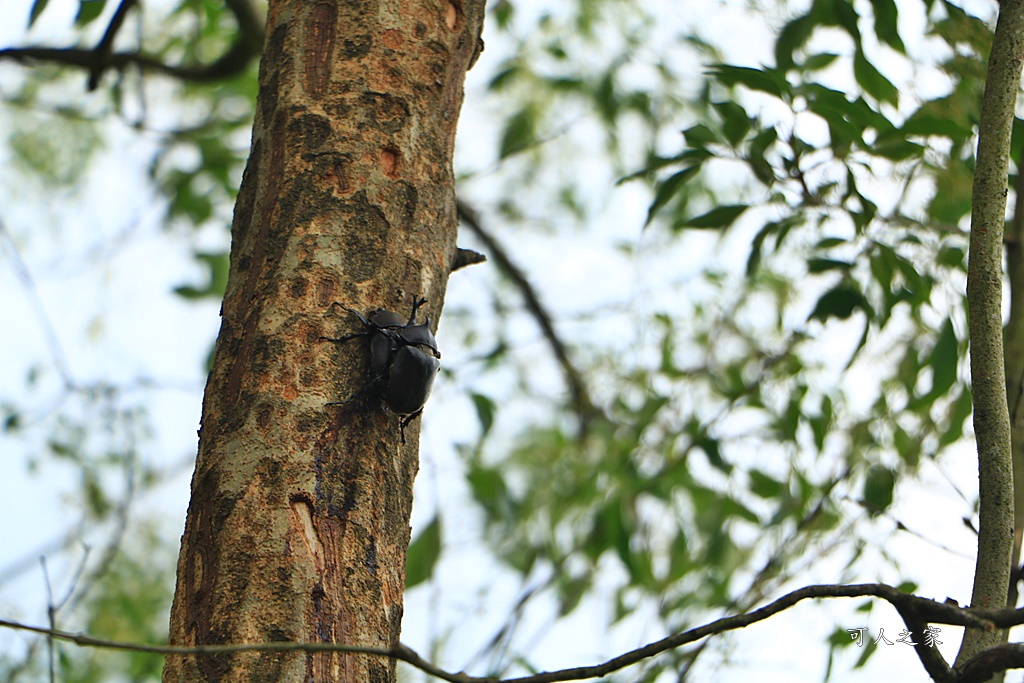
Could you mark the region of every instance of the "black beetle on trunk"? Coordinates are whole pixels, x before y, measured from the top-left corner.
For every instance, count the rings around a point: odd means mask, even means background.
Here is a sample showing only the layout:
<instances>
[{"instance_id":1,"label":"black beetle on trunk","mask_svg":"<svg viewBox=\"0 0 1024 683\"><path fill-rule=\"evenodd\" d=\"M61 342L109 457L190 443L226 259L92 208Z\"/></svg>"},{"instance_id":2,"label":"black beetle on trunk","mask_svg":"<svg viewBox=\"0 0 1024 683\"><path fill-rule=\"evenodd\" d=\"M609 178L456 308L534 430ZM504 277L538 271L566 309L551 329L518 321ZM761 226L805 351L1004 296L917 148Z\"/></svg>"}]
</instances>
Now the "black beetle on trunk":
<instances>
[{"instance_id":1,"label":"black beetle on trunk","mask_svg":"<svg viewBox=\"0 0 1024 683\"><path fill-rule=\"evenodd\" d=\"M420 324L415 324L416 312L428 300L421 298L414 300L411 313L407 321L396 313L378 308L367 317L352 309L340 306L345 310L355 315L367 330L337 338L322 336L322 340L341 343L360 337L369 337L370 363L371 377L366 388L345 402L332 402L327 405L343 405L370 388L375 390L386 407L403 418L400 424L404 443L404 428L421 413L430 393L440 366L440 353L434 336L430 329L430 318Z\"/></svg>"}]
</instances>

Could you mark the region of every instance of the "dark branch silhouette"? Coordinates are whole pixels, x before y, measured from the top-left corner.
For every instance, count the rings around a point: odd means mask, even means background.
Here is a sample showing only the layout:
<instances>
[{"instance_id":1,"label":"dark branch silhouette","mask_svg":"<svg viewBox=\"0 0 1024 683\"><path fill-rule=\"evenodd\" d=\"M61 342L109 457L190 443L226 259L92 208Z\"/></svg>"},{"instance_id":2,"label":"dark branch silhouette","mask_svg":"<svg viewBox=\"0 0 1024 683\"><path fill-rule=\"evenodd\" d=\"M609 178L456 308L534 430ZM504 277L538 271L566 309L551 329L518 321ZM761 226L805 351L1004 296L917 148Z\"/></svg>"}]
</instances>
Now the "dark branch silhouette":
<instances>
[{"instance_id":1,"label":"dark branch silhouette","mask_svg":"<svg viewBox=\"0 0 1024 683\"><path fill-rule=\"evenodd\" d=\"M135 0L123 0L104 36L95 49L40 47L21 47L0 49L0 58L22 63L47 62L88 69L90 90L98 84L103 72L108 69L122 70L129 66L135 66L145 71L159 73L190 82L209 82L230 78L243 72L261 53L264 22L249 0L226 0L226 4L233 14L238 24L238 35L232 46L219 58L210 64L200 65L176 65L165 63L161 59L139 52L112 52L112 44L125 15Z\"/></svg>"},{"instance_id":2,"label":"dark branch silhouette","mask_svg":"<svg viewBox=\"0 0 1024 683\"><path fill-rule=\"evenodd\" d=\"M1024 643L1004 643L982 651L958 668L958 673L951 680L957 683L979 683L989 680L993 674L1013 668L1024 668Z\"/></svg>"},{"instance_id":3,"label":"dark branch silhouette","mask_svg":"<svg viewBox=\"0 0 1024 683\"><path fill-rule=\"evenodd\" d=\"M109 58L113 50L113 43L129 11L137 4L138 0L122 0L114 14L103 36L94 50L94 65L90 72L87 87L90 92L96 89L108 64Z\"/></svg>"}]
</instances>

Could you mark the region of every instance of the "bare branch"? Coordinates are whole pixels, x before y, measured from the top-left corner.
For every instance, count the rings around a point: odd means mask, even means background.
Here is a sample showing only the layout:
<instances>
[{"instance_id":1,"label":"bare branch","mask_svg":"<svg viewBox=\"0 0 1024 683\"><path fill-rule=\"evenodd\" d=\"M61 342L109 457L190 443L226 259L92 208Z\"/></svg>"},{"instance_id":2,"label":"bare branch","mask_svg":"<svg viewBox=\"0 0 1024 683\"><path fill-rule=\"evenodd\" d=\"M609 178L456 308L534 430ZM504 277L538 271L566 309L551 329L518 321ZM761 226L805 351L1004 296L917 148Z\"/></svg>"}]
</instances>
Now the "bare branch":
<instances>
[{"instance_id":1,"label":"bare branch","mask_svg":"<svg viewBox=\"0 0 1024 683\"><path fill-rule=\"evenodd\" d=\"M471 265L486 262L486 256L477 252L468 249L458 248L451 268L452 272Z\"/></svg>"},{"instance_id":2,"label":"bare branch","mask_svg":"<svg viewBox=\"0 0 1024 683\"><path fill-rule=\"evenodd\" d=\"M1024 643L1005 643L987 649L979 653L954 670L958 673L955 679L959 683L979 683L989 680L995 673L1013 668L1024 668Z\"/></svg>"},{"instance_id":3,"label":"bare branch","mask_svg":"<svg viewBox=\"0 0 1024 683\"><path fill-rule=\"evenodd\" d=\"M781 569L784 565L785 554L789 549L797 546L796 540L821 516L830 500L832 492L838 484L848 478L851 470L847 467L830 481L822 490L820 498L811 510L804 515L793 530L779 543L743 592L730 602L727 610L741 609L745 611L765 598L770 581L776 587L788 578ZM695 665L697 660L711 642L706 640L690 651L688 659L683 663L677 681L685 681Z\"/></svg>"},{"instance_id":4,"label":"bare branch","mask_svg":"<svg viewBox=\"0 0 1024 683\"><path fill-rule=\"evenodd\" d=\"M895 607L912 635L912 642L922 664L931 679L937 683L952 683L957 680L954 673L938 649L929 644L926 638L927 621L911 610L904 607Z\"/></svg>"},{"instance_id":5,"label":"bare branch","mask_svg":"<svg viewBox=\"0 0 1024 683\"><path fill-rule=\"evenodd\" d=\"M581 374L570 359L568 350L556 332L550 314L541 302L536 291L524 274L511 260L504 248L483 226L476 211L460 200L457 203L457 211L460 219L486 246L498 267L504 274L510 278L523 296L526 307L536 320L554 355L561 368L572 397L573 406L580 419L581 429L585 430L589 419L600 413L591 401L589 394Z\"/></svg>"},{"instance_id":6,"label":"bare branch","mask_svg":"<svg viewBox=\"0 0 1024 683\"><path fill-rule=\"evenodd\" d=\"M23 260L12 235L8 230L4 221L0 218L0 236L7 245L15 274L24 290L35 315L44 337L54 364L66 391L73 389L76 385L65 353L56 330L47 312L31 273Z\"/></svg>"},{"instance_id":7,"label":"bare branch","mask_svg":"<svg viewBox=\"0 0 1024 683\"><path fill-rule=\"evenodd\" d=\"M1024 623L1024 610L963 608L905 593L885 584L859 584L855 585L812 585L791 592L763 607L748 613L721 618L699 627L675 634L596 665L556 670L518 678L500 679L448 672L425 660L407 646L399 644L390 649L321 642L277 642L228 645L204 645L193 647L139 644L97 638L80 633L73 633L0 619L0 627L33 632L84 646L176 656L249 652L343 652L392 658L406 663L432 676L453 683L552 683L601 677L667 651L716 634L746 627L786 610L804 600L843 597L874 597L887 601L895 607L913 633L922 633L927 623L941 623L975 628L988 632ZM980 653L956 669L950 669L936 649L923 644L923 638L918 637L917 651L930 676L941 683L965 683L983 680L994 671L1012 667L1024 667L1024 644L1000 645Z\"/></svg>"}]
</instances>

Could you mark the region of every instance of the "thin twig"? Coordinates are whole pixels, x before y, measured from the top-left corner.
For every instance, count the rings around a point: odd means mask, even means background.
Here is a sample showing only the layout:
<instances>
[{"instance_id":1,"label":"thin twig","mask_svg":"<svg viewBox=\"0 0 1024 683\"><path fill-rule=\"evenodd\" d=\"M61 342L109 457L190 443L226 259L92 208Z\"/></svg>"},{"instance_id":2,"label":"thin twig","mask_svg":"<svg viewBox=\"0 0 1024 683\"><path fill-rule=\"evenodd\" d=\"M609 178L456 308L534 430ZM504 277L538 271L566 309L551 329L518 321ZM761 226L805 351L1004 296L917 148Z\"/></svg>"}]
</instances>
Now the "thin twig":
<instances>
[{"instance_id":1,"label":"thin twig","mask_svg":"<svg viewBox=\"0 0 1024 683\"><path fill-rule=\"evenodd\" d=\"M561 368L572 397L573 406L580 420L582 430L586 430L589 419L599 413L592 402L582 375L571 360L568 350L555 330L551 315L541 302L537 293L525 275L511 259L505 249L489 231L485 230L476 211L460 200L457 203L457 211L460 219L485 245L500 270L511 279L522 295L527 309L534 317Z\"/></svg>"},{"instance_id":2,"label":"thin twig","mask_svg":"<svg viewBox=\"0 0 1024 683\"><path fill-rule=\"evenodd\" d=\"M678 633L625 653L600 664L557 670L511 679L500 679L448 672L425 660L407 646L398 643L393 649L320 642L276 642L223 645L178 646L139 644L96 638L85 634L67 632L0 619L0 627L35 632L83 646L177 656L250 652L342 652L385 657L402 661L432 676L454 683L552 683L601 677L678 647L717 634L746 627L782 612L804 600L843 597L876 597L892 604L903 617L911 630L922 628L922 624L938 623L962 626L991 631L1024 623L1024 610L963 608L905 593L887 584L860 584L856 585L811 585L793 591L754 611L718 619L701 626ZM987 671L993 666L1024 667L1024 647L1000 645L995 654L988 650L971 659L957 669L949 669L941 659L919 651L929 674L941 681L964 683L977 680L980 671Z\"/></svg>"},{"instance_id":3,"label":"thin twig","mask_svg":"<svg viewBox=\"0 0 1024 683\"><path fill-rule=\"evenodd\" d=\"M10 254L10 260L16 275L19 280L33 310L50 351L50 354L63 383L65 390L71 391L75 386L67 359L55 328L48 314L31 273L21 255L13 238L2 219L0 219L0 233L7 244Z\"/></svg>"},{"instance_id":4,"label":"thin twig","mask_svg":"<svg viewBox=\"0 0 1024 683\"><path fill-rule=\"evenodd\" d=\"M39 558L41 566L47 595L47 618L50 630L56 630L55 616L56 608L53 599L53 595L52 584L50 579L45 556ZM48 664L49 678L50 683L55 683L55 670L54 639L52 635L47 635Z\"/></svg>"}]
</instances>

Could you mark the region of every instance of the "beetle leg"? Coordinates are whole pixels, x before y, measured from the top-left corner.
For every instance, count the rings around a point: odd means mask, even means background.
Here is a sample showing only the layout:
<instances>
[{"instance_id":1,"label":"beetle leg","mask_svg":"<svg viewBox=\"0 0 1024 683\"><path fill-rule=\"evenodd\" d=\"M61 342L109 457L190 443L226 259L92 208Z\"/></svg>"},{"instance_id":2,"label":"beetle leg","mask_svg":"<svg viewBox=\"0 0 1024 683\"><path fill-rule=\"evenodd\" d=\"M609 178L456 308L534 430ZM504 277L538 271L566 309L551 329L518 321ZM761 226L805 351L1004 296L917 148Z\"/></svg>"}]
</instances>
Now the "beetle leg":
<instances>
[{"instance_id":1,"label":"beetle leg","mask_svg":"<svg viewBox=\"0 0 1024 683\"><path fill-rule=\"evenodd\" d=\"M411 421L420 416L423 411L422 408L411 414L400 419L400 429L401 443L405 444L406 442L404 430L411 422Z\"/></svg>"},{"instance_id":2,"label":"beetle leg","mask_svg":"<svg viewBox=\"0 0 1024 683\"><path fill-rule=\"evenodd\" d=\"M362 323L368 327L376 327L367 318L357 311L353 309L347 307L343 305L338 302L333 302L331 306L337 306L348 312L349 312L357 316Z\"/></svg>"},{"instance_id":3,"label":"beetle leg","mask_svg":"<svg viewBox=\"0 0 1024 683\"><path fill-rule=\"evenodd\" d=\"M359 333L356 333L344 336L340 338L333 338L325 336L320 336L318 340L324 341L328 341L338 343L343 343L355 338L368 336L371 333L367 332L363 332Z\"/></svg>"},{"instance_id":4,"label":"beetle leg","mask_svg":"<svg viewBox=\"0 0 1024 683\"><path fill-rule=\"evenodd\" d=\"M407 323L406 322L406 327L413 325L415 320L416 315L418 308L429 301L425 298L420 298L414 297L413 305L410 317Z\"/></svg>"},{"instance_id":5,"label":"beetle leg","mask_svg":"<svg viewBox=\"0 0 1024 683\"><path fill-rule=\"evenodd\" d=\"M371 388L376 387L376 381L371 381L362 389L358 391L347 399L343 401L331 402L326 403L325 405L330 406L334 405L341 406L351 403L367 394Z\"/></svg>"}]
</instances>

